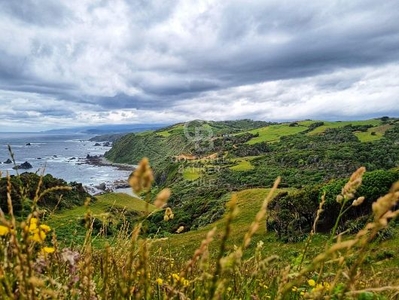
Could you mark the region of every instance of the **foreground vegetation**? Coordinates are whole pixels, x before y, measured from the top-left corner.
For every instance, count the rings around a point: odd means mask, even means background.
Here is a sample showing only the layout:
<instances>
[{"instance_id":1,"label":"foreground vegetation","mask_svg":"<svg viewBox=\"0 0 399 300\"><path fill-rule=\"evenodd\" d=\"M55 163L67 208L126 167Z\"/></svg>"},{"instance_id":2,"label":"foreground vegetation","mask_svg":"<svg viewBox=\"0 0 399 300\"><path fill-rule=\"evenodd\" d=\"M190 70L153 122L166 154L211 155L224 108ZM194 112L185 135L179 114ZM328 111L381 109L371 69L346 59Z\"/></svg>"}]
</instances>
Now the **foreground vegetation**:
<instances>
[{"instance_id":1,"label":"foreground vegetation","mask_svg":"<svg viewBox=\"0 0 399 300\"><path fill-rule=\"evenodd\" d=\"M361 228L351 233L339 231L340 220L344 219L349 210L360 208L368 202L357 194L366 180L365 169L360 167L341 188L334 199L339 205L340 209L330 235L317 235L317 225L325 209L328 213L328 194L322 192L311 228L305 243L284 247L270 235L265 235L264 228L268 208L278 191L279 177L271 189L253 189L232 194L223 218L215 223L215 227L166 238L145 238L150 216L162 212L165 223L175 218L175 214L166 203L171 193L169 189L163 189L156 195L150 192L154 177L147 160L143 160L129 180L134 191L141 194L152 206L143 203L144 213L137 218L135 225L129 224L121 225L115 234L113 241L96 248L93 241L97 238L106 238L106 230L95 233L95 222L88 202L84 218L86 228L84 242L66 248L61 244L57 233L40 212L40 205L43 197L55 189L36 193L33 198L23 197L31 206L31 212L23 219L14 214L11 178L7 176L6 201L9 213L0 212L0 294L3 299L334 299L394 299L399 291L397 268L387 266L398 262L397 254L392 247L396 241L393 234L390 240L381 239L379 234L390 228L394 234L398 232L393 221L399 213L396 209L399 198L399 183L394 183L385 195L371 203L370 216ZM104 199L103 205L111 204L112 199ZM182 249L182 240L188 246ZM189 250L192 254L185 260ZM190 247L197 244L193 252Z\"/></svg>"}]
</instances>

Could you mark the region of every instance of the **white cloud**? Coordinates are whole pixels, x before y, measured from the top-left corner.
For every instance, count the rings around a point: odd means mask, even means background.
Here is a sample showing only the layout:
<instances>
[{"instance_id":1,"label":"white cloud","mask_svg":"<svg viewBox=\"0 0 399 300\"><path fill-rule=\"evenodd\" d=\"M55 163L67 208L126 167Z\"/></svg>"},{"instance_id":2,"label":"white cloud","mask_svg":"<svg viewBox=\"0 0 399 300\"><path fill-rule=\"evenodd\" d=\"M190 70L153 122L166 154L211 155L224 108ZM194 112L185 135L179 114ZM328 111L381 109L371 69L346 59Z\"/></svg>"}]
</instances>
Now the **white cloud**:
<instances>
[{"instance_id":1,"label":"white cloud","mask_svg":"<svg viewBox=\"0 0 399 300\"><path fill-rule=\"evenodd\" d=\"M23 4L11 1L4 3L0 15L0 106L2 119L0 125L9 130L27 129L34 123L41 129L86 124L141 122L144 116L147 122L175 122L198 118L221 120L247 117L270 120L331 117L338 118L357 117L384 114L397 115L399 43L399 11L395 0L385 1L383 5L374 1L331 1L327 3L303 1L287 2L271 1L182 1L87 1L75 0L64 2L43 1L39 4L30 0L23 0Z\"/></svg>"}]
</instances>

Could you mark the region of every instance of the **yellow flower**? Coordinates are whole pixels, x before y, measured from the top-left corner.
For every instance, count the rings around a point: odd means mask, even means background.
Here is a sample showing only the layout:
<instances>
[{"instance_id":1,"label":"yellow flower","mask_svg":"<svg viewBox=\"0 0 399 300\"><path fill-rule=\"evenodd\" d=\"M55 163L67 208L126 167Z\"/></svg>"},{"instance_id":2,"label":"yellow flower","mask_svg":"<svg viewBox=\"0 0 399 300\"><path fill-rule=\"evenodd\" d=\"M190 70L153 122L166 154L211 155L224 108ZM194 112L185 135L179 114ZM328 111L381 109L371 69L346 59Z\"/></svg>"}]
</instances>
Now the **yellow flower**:
<instances>
[{"instance_id":1,"label":"yellow flower","mask_svg":"<svg viewBox=\"0 0 399 300\"><path fill-rule=\"evenodd\" d=\"M309 280L308 281L309 286L310 286L314 287L316 284L315 280L311 279Z\"/></svg>"},{"instance_id":2,"label":"yellow flower","mask_svg":"<svg viewBox=\"0 0 399 300\"><path fill-rule=\"evenodd\" d=\"M55 249L54 247L43 247L42 250L43 253L51 254L52 253L56 250Z\"/></svg>"},{"instance_id":3,"label":"yellow flower","mask_svg":"<svg viewBox=\"0 0 399 300\"><path fill-rule=\"evenodd\" d=\"M228 287L227 290L229 292L233 289L230 287Z\"/></svg>"},{"instance_id":4,"label":"yellow flower","mask_svg":"<svg viewBox=\"0 0 399 300\"><path fill-rule=\"evenodd\" d=\"M158 278L157 277L156 282L158 285L162 285L163 284L163 280L160 278Z\"/></svg>"},{"instance_id":5,"label":"yellow flower","mask_svg":"<svg viewBox=\"0 0 399 300\"><path fill-rule=\"evenodd\" d=\"M37 223L35 223L31 222L28 229L30 233L34 233L37 229Z\"/></svg>"},{"instance_id":6,"label":"yellow flower","mask_svg":"<svg viewBox=\"0 0 399 300\"><path fill-rule=\"evenodd\" d=\"M323 285L326 290L329 290L330 288L330 284L327 282L323 282Z\"/></svg>"},{"instance_id":7,"label":"yellow flower","mask_svg":"<svg viewBox=\"0 0 399 300\"><path fill-rule=\"evenodd\" d=\"M180 279L179 275L175 273L172 274L172 279L176 281L179 281Z\"/></svg>"},{"instance_id":8,"label":"yellow flower","mask_svg":"<svg viewBox=\"0 0 399 300\"><path fill-rule=\"evenodd\" d=\"M294 292L298 291L298 289L295 285L294 287L293 285L292 290Z\"/></svg>"},{"instance_id":9,"label":"yellow flower","mask_svg":"<svg viewBox=\"0 0 399 300\"><path fill-rule=\"evenodd\" d=\"M185 287L189 286L189 282L190 284L189 280L182 278L181 281L184 287Z\"/></svg>"},{"instance_id":10,"label":"yellow flower","mask_svg":"<svg viewBox=\"0 0 399 300\"><path fill-rule=\"evenodd\" d=\"M36 242L41 243L45 240L46 236L45 232L41 231L37 232L35 232L31 237L32 240Z\"/></svg>"},{"instance_id":11,"label":"yellow flower","mask_svg":"<svg viewBox=\"0 0 399 300\"><path fill-rule=\"evenodd\" d=\"M47 232L51 231L51 227L47 225L43 224L42 224L39 226L41 230L42 229L45 233L49 233Z\"/></svg>"},{"instance_id":12,"label":"yellow flower","mask_svg":"<svg viewBox=\"0 0 399 300\"><path fill-rule=\"evenodd\" d=\"M33 217L30 219L30 224L37 224L38 223L38 219Z\"/></svg>"},{"instance_id":13,"label":"yellow flower","mask_svg":"<svg viewBox=\"0 0 399 300\"><path fill-rule=\"evenodd\" d=\"M5 226L1 225L0 226L0 236L3 236L9 233L9 228Z\"/></svg>"}]
</instances>

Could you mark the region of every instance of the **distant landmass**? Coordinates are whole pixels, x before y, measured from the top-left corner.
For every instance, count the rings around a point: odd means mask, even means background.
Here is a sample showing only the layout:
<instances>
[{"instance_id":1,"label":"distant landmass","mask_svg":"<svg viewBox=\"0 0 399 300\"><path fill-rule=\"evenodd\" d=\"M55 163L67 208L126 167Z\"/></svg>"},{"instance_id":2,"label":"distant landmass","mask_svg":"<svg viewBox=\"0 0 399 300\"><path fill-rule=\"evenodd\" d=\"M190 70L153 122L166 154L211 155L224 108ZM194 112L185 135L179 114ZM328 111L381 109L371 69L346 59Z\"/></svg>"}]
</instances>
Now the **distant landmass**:
<instances>
[{"instance_id":1,"label":"distant landmass","mask_svg":"<svg viewBox=\"0 0 399 300\"><path fill-rule=\"evenodd\" d=\"M44 133L48 133L52 134L56 133L63 134L76 133L93 134L97 135L106 134L129 133L134 132L140 132L150 130L154 130L165 127L170 124L115 124L111 125L87 126L75 127L69 128L55 129L44 131Z\"/></svg>"}]
</instances>

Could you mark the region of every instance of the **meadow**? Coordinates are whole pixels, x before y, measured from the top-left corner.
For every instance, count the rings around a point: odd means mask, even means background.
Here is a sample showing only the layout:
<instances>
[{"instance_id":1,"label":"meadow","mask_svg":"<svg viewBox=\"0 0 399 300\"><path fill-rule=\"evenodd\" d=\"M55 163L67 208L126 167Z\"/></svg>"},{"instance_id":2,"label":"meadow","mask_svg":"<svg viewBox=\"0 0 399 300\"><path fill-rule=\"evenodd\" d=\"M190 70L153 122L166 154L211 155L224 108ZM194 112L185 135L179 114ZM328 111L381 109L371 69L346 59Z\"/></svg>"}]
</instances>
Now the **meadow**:
<instances>
[{"instance_id":1,"label":"meadow","mask_svg":"<svg viewBox=\"0 0 399 300\"><path fill-rule=\"evenodd\" d=\"M143 160L129 180L133 190L141 195L144 200L116 194L101 196L98 200L59 214L43 213L39 206L45 194L54 192L55 188L36 194L30 202L31 211L24 217L14 215L10 183L7 194L8 212L0 214L0 281L0 294L3 299L395 299L399 293L397 245L397 228L394 220L399 213L396 209L399 198L399 183L394 184L387 194L374 202L372 206L372 215L359 231L352 233L338 231L339 219L345 217L345 207L361 207L365 198L353 196L361 186L365 170L361 167L352 175L337 196L341 208L336 225L329 234L319 234L316 229L325 203L325 197L321 197L312 228L303 242L287 244L278 240L273 232L267 232L265 225L268 214L268 205L276 194L290 190L278 189L279 177L271 188L258 188L232 193L223 218L196 231L182 232L164 237L146 236L146 228L149 217L155 213L162 213L165 223L174 219L174 213L167 204L171 191L166 188L154 194L151 187L154 179L148 160ZM109 236L106 232L107 222L101 222L103 230L98 230L95 220L105 218L114 207L121 216L130 211L139 211L133 224L121 221L118 231ZM79 216L84 220L84 236L73 243L66 244L57 226L65 222L74 223ZM388 228L392 231L389 239L379 234Z\"/></svg>"}]
</instances>

